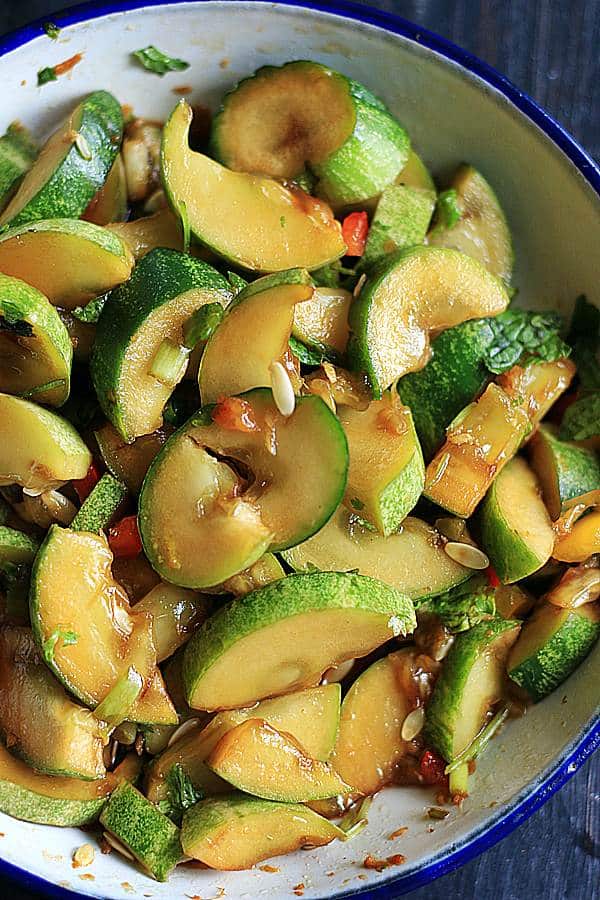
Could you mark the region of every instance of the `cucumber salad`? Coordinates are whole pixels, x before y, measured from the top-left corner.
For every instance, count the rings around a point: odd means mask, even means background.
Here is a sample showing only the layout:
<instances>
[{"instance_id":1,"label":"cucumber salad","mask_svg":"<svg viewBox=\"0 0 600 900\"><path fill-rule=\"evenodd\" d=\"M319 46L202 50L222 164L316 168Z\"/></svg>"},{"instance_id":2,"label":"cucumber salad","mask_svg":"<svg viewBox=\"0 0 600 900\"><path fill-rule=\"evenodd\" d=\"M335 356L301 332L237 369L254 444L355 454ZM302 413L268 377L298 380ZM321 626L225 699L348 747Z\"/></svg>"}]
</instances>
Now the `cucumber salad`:
<instances>
[{"instance_id":1,"label":"cucumber salad","mask_svg":"<svg viewBox=\"0 0 600 900\"><path fill-rule=\"evenodd\" d=\"M462 163L447 184L436 184L403 127L368 88L314 61L263 67L229 91L213 119L180 99L165 123L141 119L104 89L86 96L42 146L17 122L0 141L0 810L30 823L94 827L98 841L162 882L179 863L235 871L304 847L349 840L368 824L368 799L387 785L421 785L433 818L454 814L478 786L477 761L497 732L563 683L589 652L600 633L600 310L580 296L571 319L514 304L512 239L502 208L484 173ZM364 862L371 869L403 861L399 857Z\"/></svg>"}]
</instances>

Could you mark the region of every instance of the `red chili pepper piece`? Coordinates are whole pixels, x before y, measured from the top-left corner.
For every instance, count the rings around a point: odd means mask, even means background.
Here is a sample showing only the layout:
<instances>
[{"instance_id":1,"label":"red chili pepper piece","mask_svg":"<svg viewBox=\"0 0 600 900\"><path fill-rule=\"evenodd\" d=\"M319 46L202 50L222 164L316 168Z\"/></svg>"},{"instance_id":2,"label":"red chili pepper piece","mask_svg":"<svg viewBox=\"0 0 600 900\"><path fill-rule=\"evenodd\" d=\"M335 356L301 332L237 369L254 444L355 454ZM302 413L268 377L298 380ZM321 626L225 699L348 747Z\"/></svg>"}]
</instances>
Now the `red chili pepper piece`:
<instances>
[{"instance_id":1,"label":"red chili pepper piece","mask_svg":"<svg viewBox=\"0 0 600 900\"><path fill-rule=\"evenodd\" d=\"M101 473L96 463L92 462L84 478L72 481L72 483L81 503L87 498L99 480Z\"/></svg>"},{"instance_id":2,"label":"red chili pepper piece","mask_svg":"<svg viewBox=\"0 0 600 900\"><path fill-rule=\"evenodd\" d=\"M221 398L212 410L212 418L214 422L227 430L245 432L261 431L255 417L254 410L249 402L239 397Z\"/></svg>"},{"instance_id":3,"label":"red chili pepper piece","mask_svg":"<svg viewBox=\"0 0 600 900\"><path fill-rule=\"evenodd\" d=\"M495 589L501 585L501 582L494 568L490 564L485 571L488 581L489 586Z\"/></svg>"},{"instance_id":4,"label":"red chili pepper piece","mask_svg":"<svg viewBox=\"0 0 600 900\"><path fill-rule=\"evenodd\" d=\"M427 749L422 754L419 765L419 770L425 784L432 785L440 784L446 781L447 776L444 774L446 766L445 761L434 751Z\"/></svg>"},{"instance_id":5,"label":"red chili pepper piece","mask_svg":"<svg viewBox=\"0 0 600 900\"><path fill-rule=\"evenodd\" d=\"M83 56L82 53L76 53L76 54L64 61L54 66L54 71L56 76L59 76L68 72L69 71L82 60Z\"/></svg>"},{"instance_id":6,"label":"red chili pepper piece","mask_svg":"<svg viewBox=\"0 0 600 900\"><path fill-rule=\"evenodd\" d=\"M352 212L344 218L342 225L342 235L347 247L346 255L350 256L359 257L363 255L367 239L369 228L368 216L366 212L363 211L359 212Z\"/></svg>"},{"instance_id":7,"label":"red chili pepper piece","mask_svg":"<svg viewBox=\"0 0 600 900\"><path fill-rule=\"evenodd\" d=\"M136 515L129 515L122 519L113 526L109 528L108 537L108 543L115 557L126 558L136 558L142 551L142 545L137 523L137 519Z\"/></svg>"}]
</instances>

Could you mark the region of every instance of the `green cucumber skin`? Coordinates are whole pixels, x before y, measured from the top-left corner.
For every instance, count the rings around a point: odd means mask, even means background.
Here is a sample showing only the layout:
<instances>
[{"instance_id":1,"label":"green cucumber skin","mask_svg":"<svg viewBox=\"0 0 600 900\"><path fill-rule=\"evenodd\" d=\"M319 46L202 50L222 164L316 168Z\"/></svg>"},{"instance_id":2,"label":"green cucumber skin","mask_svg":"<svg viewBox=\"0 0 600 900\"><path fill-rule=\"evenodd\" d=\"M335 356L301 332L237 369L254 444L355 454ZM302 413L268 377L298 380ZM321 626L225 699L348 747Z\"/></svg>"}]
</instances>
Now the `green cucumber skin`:
<instances>
[{"instance_id":1,"label":"green cucumber skin","mask_svg":"<svg viewBox=\"0 0 600 900\"><path fill-rule=\"evenodd\" d=\"M508 670L509 677L529 694L534 702L539 702L552 692L570 676L586 657L600 635L600 621L595 622L579 614L574 609L551 639L542 646L535 655L525 660L518 666Z\"/></svg>"},{"instance_id":2,"label":"green cucumber skin","mask_svg":"<svg viewBox=\"0 0 600 900\"><path fill-rule=\"evenodd\" d=\"M485 550L498 577L503 584L514 583L534 573L544 565L547 560L541 560L533 554L519 533L507 520L497 500L498 478L492 484L477 511L477 519L480 531L481 545ZM509 510L510 514L520 514L519 510ZM503 527L497 527L501 520Z\"/></svg>"},{"instance_id":3,"label":"green cucumber skin","mask_svg":"<svg viewBox=\"0 0 600 900\"><path fill-rule=\"evenodd\" d=\"M119 508L127 496L128 492L126 486L119 480L109 473L105 473L100 479L82 505L72 522L70 526L72 530L98 533L107 529L114 518Z\"/></svg>"},{"instance_id":4,"label":"green cucumber skin","mask_svg":"<svg viewBox=\"0 0 600 900\"><path fill-rule=\"evenodd\" d=\"M350 608L379 613L396 618L403 633L411 633L416 625L413 603L397 590L366 576L330 572L324 573L294 574L252 592L221 608L202 625L185 647L183 663L183 680L187 701L193 698L196 685L220 657L239 640L252 633L292 616L315 610Z\"/></svg>"},{"instance_id":5,"label":"green cucumber skin","mask_svg":"<svg viewBox=\"0 0 600 900\"><path fill-rule=\"evenodd\" d=\"M0 780L0 811L12 817L20 820L39 824L63 827L73 827L80 826L94 822L98 817L106 801L106 797L92 800L70 800L43 796L14 783Z\"/></svg>"},{"instance_id":6,"label":"green cucumber skin","mask_svg":"<svg viewBox=\"0 0 600 900\"><path fill-rule=\"evenodd\" d=\"M38 154L38 146L27 130L14 122L8 128L6 132L0 139L0 209L4 206L14 192L22 178L32 165Z\"/></svg>"},{"instance_id":7,"label":"green cucumber skin","mask_svg":"<svg viewBox=\"0 0 600 900\"><path fill-rule=\"evenodd\" d=\"M88 95L81 103L81 121L78 130L86 142L92 155L90 160L84 160L74 143L62 162L36 194L10 221L11 227L35 221L54 217L78 218L84 211L91 200L104 183L119 150L123 132L123 116L120 104L114 96L106 91L97 91Z\"/></svg>"},{"instance_id":8,"label":"green cucumber skin","mask_svg":"<svg viewBox=\"0 0 600 900\"><path fill-rule=\"evenodd\" d=\"M594 490L600 489L600 460L595 452L571 443L561 441L555 437L553 433L543 426L540 430L543 439L549 444L554 460L554 470L560 501L563 505L569 501Z\"/></svg>"},{"instance_id":9,"label":"green cucumber skin","mask_svg":"<svg viewBox=\"0 0 600 900\"><path fill-rule=\"evenodd\" d=\"M175 250L159 248L151 251L137 265L129 281L111 291L98 320L95 341L90 364L91 375L101 408L126 441L129 439L119 387L122 368L126 360L129 342L153 312L192 289L202 289L215 291L215 300L229 301L232 296L231 287L224 277L208 264Z\"/></svg>"},{"instance_id":10,"label":"green cucumber skin","mask_svg":"<svg viewBox=\"0 0 600 900\"><path fill-rule=\"evenodd\" d=\"M100 816L100 824L126 846L146 870L158 881L165 882L172 870L183 857L179 828L133 786L124 782L114 791Z\"/></svg>"},{"instance_id":11,"label":"green cucumber skin","mask_svg":"<svg viewBox=\"0 0 600 900\"><path fill-rule=\"evenodd\" d=\"M593 439L600 440L600 390L592 393L585 394L568 407L562 419L559 435L560 440L571 441L585 441Z\"/></svg>"},{"instance_id":12,"label":"green cucumber skin","mask_svg":"<svg viewBox=\"0 0 600 900\"><path fill-rule=\"evenodd\" d=\"M425 481L425 467L422 452L412 429L416 447L411 459L400 474L388 485L379 497L379 520L378 526L385 537L398 530L402 522L416 505L422 493Z\"/></svg>"},{"instance_id":13,"label":"green cucumber skin","mask_svg":"<svg viewBox=\"0 0 600 900\"><path fill-rule=\"evenodd\" d=\"M3 564L9 563L16 564L28 564L32 562L39 548L39 542L34 538L18 530L4 526L0 526L0 570Z\"/></svg>"},{"instance_id":14,"label":"green cucumber skin","mask_svg":"<svg viewBox=\"0 0 600 900\"><path fill-rule=\"evenodd\" d=\"M17 278L13 278L0 273L0 315L10 321L23 320L32 326L34 334L52 348L55 355L55 368L42 377L41 385L54 380L64 379L65 383L61 389L36 394L36 400L41 403L52 401L52 405L61 406L68 398L70 390L70 380L73 352L73 346L67 330L56 309L41 292Z\"/></svg>"},{"instance_id":15,"label":"green cucumber skin","mask_svg":"<svg viewBox=\"0 0 600 900\"><path fill-rule=\"evenodd\" d=\"M426 460L431 460L444 441L446 429L455 416L480 394L489 378L489 373L483 362L484 353L493 339L493 332L487 318L465 322L444 331L432 343L432 357L422 370L405 375L398 381L398 391L403 403L411 409L415 426Z\"/></svg>"},{"instance_id":16,"label":"green cucumber skin","mask_svg":"<svg viewBox=\"0 0 600 900\"><path fill-rule=\"evenodd\" d=\"M357 267L358 271L368 270L372 265L391 252L418 244L423 244L435 205L436 192L423 190L399 184L392 184L383 191L370 226L365 251Z\"/></svg>"},{"instance_id":17,"label":"green cucumber skin","mask_svg":"<svg viewBox=\"0 0 600 900\"><path fill-rule=\"evenodd\" d=\"M426 708L426 720L423 733L425 742L439 752L447 762L452 761L454 755L453 746L453 738L454 724L461 712L464 690L473 665L479 657L497 638L522 624L514 620L494 619L476 625L467 631L458 634L445 660L429 704Z\"/></svg>"}]
</instances>

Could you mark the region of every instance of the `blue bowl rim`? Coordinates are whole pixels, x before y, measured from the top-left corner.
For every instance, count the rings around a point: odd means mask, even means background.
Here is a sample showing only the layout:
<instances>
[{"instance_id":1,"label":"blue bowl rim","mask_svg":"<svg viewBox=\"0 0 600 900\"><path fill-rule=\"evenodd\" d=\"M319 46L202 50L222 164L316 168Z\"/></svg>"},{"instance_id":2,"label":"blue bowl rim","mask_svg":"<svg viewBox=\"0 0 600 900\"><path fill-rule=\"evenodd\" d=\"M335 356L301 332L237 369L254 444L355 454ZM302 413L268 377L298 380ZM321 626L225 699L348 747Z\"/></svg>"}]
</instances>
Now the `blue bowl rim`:
<instances>
[{"instance_id":1,"label":"blue bowl rim","mask_svg":"<svg viewBox=\"0 0 600 900\"><path fill-rule=\"evenodd\" d=\"M499 813L470 835L469 839L449 852L442 852L415 871L394 875L373 888L361 888L331 895L331 900L358 897L368 900L389 900L426 884L468 862L503 839L528 818L568 781L600 746L600 712L590 720L584 730L541 775L522 790L505 811ZM531 98L495 69L474 55L435 33L397 15L345 0L328 3L317 0L279 0L274 4L322 12L374 26L414 42L459 65L498 91L547 136L567 157L600 197L600 167L575 139L552 117ZM39 19L0 38L0 58L45 34L44 24L49 18L60 27L67 27L116 13L169 5L179 5L190 0L91 0ZM27 888L54 898L72 898L88 896L54 884L0 858L0 873ZM242 0L268 5L268 0ZM200 4L210 0L192 0Z\"/></svg>"}]
</instances>

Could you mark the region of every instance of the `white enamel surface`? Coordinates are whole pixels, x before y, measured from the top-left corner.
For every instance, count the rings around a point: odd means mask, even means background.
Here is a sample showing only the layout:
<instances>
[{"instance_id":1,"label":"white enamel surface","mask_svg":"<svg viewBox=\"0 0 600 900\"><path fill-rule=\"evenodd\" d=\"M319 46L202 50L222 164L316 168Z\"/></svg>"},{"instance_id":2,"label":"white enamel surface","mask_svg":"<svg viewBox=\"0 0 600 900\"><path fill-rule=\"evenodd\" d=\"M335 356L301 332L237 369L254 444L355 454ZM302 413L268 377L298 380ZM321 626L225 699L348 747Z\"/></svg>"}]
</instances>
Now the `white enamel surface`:
<instances>
[{"instance_id":1,"label":"white enamel surface","mask_svg":"<svg viewBox=\"0 0 600 900\"><path fill-rule=\"evenodd\" d=\"M361 81L383 97L408 128L415 146L437 175L466 159L481 169L497 190L512 226L518 261L516 281L523 304L568 309L577 294L585 292L599 304L600 278L598 199L566 157L533 125L495 91L432 52L380 30L326 14L272 5L211 2L197 5L190 3L109 16L64 30L57 44L44 36L0 59L0 82L3 86L0 128L17 118L43 136L85 92L105 86L141 114L164 118L176 101L173 86L194 84L191 100L215 105L225 89L260 65L307 57L323 61ZM430 793L410 788L382 791L371 808L369 827L355 841L276 860L280 872L218 873L180 867L165 886L151 881L114 853L97 857L87 870L95 880L82 880L83 871L70 868L71 853L87 839L82 832L29 825L0 815L0 852L4 859L50 881L96 897L212 898L224 894L232 898L289 897L295 884L305 884L304 898L327 897L376 885L397 872L404 874L461 844L495 818L575 742L597 708L600 671L600 647L562 688L518 722L511 723L487 751L473 779L473 794L464 807L441 822L426 819L424 810L434 802ZM151 43L192 63L191 69L159 78L130 63L128 52ZM35 86L37 70L76 53L84 52L84 61L69 75L40 89ZM380 857L403 852L407 864L380 874L360 868L366 852ZM387 835L405 824L410 829L404 837L390 842Z\"/></svg>"}]
</instances>

